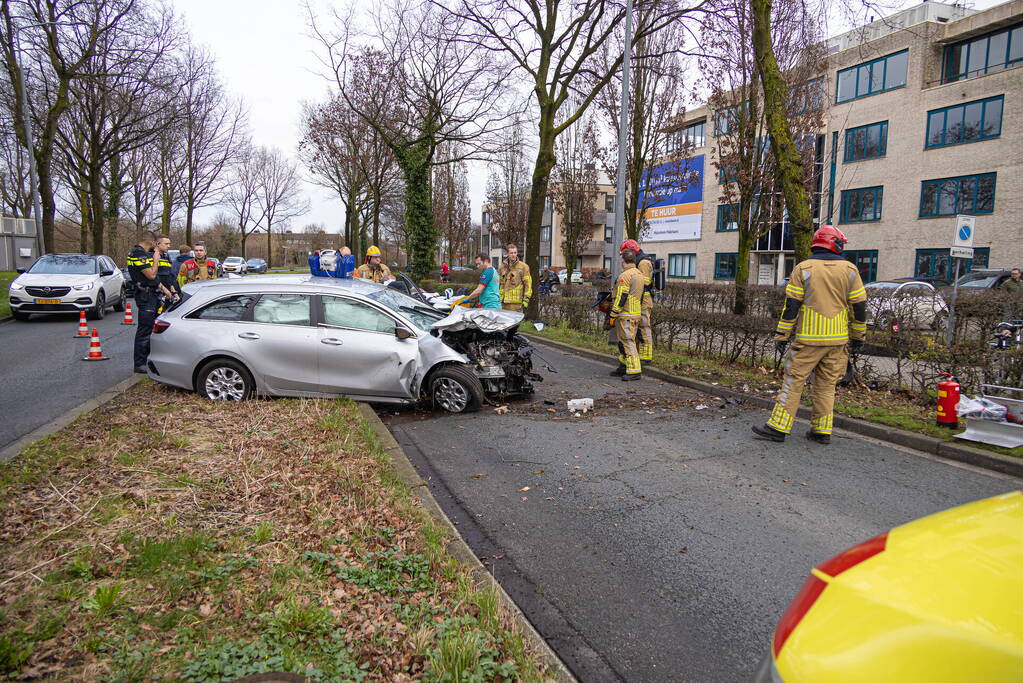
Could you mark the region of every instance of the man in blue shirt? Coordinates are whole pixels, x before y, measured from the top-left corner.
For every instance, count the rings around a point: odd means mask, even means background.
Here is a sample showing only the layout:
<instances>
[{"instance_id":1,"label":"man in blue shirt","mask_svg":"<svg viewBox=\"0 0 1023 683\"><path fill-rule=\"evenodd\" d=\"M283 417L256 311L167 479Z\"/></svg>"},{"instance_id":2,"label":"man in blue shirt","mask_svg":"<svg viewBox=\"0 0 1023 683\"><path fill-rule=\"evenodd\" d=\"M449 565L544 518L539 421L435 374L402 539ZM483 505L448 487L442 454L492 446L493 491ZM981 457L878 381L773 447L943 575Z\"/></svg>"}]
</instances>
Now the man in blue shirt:
<instances>
[{"instance_id":1,"label":"man in blue shirt","mask_svg":"<svg viewBox=\"0 0 1023 683\"><path fill-rule=\"evenodd\" d=\"M488 254L482 252L475 257L476 268L481 271L479 283L474 290L464 300L469 300L478 297L481 307L487 309L501 309L500 294L500 279L495 268L491 267L491 260Z\"/></svg>"}]
</instances>

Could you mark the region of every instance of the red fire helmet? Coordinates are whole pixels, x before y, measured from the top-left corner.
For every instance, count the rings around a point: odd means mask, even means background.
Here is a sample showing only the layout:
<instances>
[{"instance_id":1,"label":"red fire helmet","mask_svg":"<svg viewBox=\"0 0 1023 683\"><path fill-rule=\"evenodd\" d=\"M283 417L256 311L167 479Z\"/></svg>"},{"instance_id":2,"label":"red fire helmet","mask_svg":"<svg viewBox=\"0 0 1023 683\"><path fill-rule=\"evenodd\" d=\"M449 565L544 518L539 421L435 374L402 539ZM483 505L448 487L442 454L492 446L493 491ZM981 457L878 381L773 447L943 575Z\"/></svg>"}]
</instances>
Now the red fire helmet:
<instances>
[{"instance_id":1,"label":"red fire helmet","mask_svg":"<svg viewBox=\"0 0 1023 683\"><path fill-rule=\"evenodd\" d=\"M822 247L831 251L837 254L841 254L848 240L841 230L832 225L823 225L814 233L812 247Z\"/></svg>"},{"instance_id":2,"label":"red fire helmet","mask_svg":"<svg viewBox=\"0 0 1023 683\"><path fill-rule=\"evenodd\" d=\"M632 239L627 239L621 244L620 251L630 250L634 253L638 253L640 250L640 245L636 240Z\"/></svg>"}]
</instances>

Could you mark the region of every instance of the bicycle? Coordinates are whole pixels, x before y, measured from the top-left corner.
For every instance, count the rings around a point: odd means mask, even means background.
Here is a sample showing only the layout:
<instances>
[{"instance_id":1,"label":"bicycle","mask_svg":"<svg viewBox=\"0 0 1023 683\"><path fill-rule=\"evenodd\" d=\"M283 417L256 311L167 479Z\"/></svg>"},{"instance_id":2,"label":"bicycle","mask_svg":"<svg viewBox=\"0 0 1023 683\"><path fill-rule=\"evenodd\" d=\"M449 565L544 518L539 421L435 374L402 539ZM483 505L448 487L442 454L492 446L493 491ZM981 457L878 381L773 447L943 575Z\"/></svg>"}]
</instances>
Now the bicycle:
<instances>
[{"instance_id":1,"label":"bicycle","mask_svg":"<svg viewBox=\"0 0 1023 683\"><path fill-rule=\"evenodd\" d=\"M1023 377L1023 320L1011 320L998 323L992 327L992 339L988 344L989 348L996 352L993 368L992 384L1004 386L1015 380L1018 384Z\"/></svg>"}]
</instances>

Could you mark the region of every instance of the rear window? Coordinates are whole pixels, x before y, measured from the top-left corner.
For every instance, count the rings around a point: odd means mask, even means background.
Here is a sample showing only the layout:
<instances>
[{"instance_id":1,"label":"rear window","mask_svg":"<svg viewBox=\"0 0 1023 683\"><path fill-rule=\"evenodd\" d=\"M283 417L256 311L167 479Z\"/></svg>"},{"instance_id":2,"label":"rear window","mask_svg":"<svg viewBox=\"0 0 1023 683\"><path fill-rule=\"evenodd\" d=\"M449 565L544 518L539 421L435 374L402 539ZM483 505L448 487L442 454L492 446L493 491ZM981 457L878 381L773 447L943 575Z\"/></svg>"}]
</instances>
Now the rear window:
<instances>
[{"instance_id":1,"label":"rear window","mask_svg":"<svg viewBox=\"0 0 1023 683\"><path fill-rule=\"evenodd\" d=\"M247 310L256 297L252 295L243 294L223 298L211 303L192 313L188 317L194 319L229 321L241 321Z\"/></svg>"}]
</instances>

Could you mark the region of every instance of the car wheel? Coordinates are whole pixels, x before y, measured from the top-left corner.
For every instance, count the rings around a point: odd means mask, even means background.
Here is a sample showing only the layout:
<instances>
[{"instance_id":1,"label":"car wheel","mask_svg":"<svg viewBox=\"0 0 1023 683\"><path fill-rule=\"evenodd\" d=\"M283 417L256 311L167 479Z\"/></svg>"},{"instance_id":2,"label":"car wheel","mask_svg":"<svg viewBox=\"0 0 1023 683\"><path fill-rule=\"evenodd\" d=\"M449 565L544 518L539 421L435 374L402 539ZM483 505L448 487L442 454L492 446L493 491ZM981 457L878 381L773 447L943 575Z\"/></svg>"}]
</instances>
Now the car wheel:
<instances>
[{"instance_id":1,"label":"car wheel","mask_svg":"<svg viewBox=\"0 0 1023 683\"><path fill-rule=\"evenodd\" d=\"M238 401L245 400L251 397L254 391L254 382L251 376L244 366L236 361L225 359L217 359L204 366L198 375L196 383L196 389L200 396L212 400Z\"/></svg>"},{"instance_id":2,"label":"car wheel","mask_svg":"<svg viewBox=\"0 0 1023 683\"><path fill-rule=\"evenodd\" d=\"M31 314L26 312L16 311L12 311L12 315L14 320L21 321L26 321L30 319Z\"/></svg>"},{"instance_id":3,"label":"car wheel","mask_svg":"<svg viewBox=\"0 0 1023 683\"><path fill-rule=\"evenodd\" d=\"M451 413L477 412L480 408L484 398L482 385L477 377L468 369L458 365L443 366L433 374L430 386L430 393L435 407L439 407Z\"/></svg>"},{"instance_id":4,"label":"car wheel","mask_svg":"<svg viewBox=\"0 0 1023 683\"><path fill-rule=\"evenodd\" d=\"M106 305L105 295L101 290L97 295L97 302L94 308L88 312L87 317L92 320L102 320L104 317Z\"/></svg>"},{"instance_id":5,"label":"car wheel","mask_svg":"<svg viewBox=\"0 0 1023 683\"><path fill-rule=\"evenodd\" d=\"M119 295L117 303L113 307L113 311L121 313L125 311L125 305L127 297L126 288L122 286Z\"/></svg>"}]
</instances>

